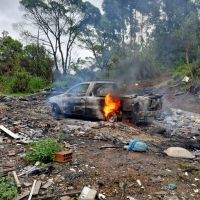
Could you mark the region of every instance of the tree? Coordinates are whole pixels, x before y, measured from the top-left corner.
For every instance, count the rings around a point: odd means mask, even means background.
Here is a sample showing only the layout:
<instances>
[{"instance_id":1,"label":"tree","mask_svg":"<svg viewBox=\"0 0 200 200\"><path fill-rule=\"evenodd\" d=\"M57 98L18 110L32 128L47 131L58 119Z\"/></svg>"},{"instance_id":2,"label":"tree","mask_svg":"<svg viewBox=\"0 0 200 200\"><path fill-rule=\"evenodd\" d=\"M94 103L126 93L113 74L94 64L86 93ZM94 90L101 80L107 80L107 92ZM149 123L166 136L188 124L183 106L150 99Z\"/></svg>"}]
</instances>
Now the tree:
<instances>
[{"instance_id":1,"label":"tree","mask_svg":"<svg viewBox=\"0 0 200 200\"><path fill-rule=\"evenodd\" d=\"M21 64L21 68L22 67L28 72L32 75L45 78L45 79L50 80L52 79L52 75L53 61L48 54L46 50L43 46L39 46L34 44L30 44L30 45L25 46L23 53L23 57L20 64Z\"/></svg>"},{"instance_id":2,"label":"tree","mask_svg":"<svg viewBox=\"0 0 200 200\"><path fill-rule=\"evenodd\" d=\"M47 45L50 49L53 56L56 70L59 71L59 58L61 59L61 63L63 74L67 74L70 69L70 55L74 44L77 37L85 25L85 23L89 23L89 19L92 17L99 17L97 16L91 15L87 8L91 4L84 3L80 0L47 0L49 1L41 0L21 0L20 3L25 8L26 12L26 16L33 24L39 28L39 30L43 32L45 37L40 36L39 40L43 45ZM31 35L33 34L27 34L33 38L38 39L38 37Z\"/></svg>"},{"instance_id":3,"label":"tree","mask_svg":"<svg viewBox=\"0 0 200 200\"><path fill-rule=\"evenodd\" d=\"M18 41L13 39L9 36L7 35L3 35L3 37L0 37L0 75L8 73L12 73L14 69L15 68L19 66L19 61L22 55L22 44Z\"/></svg>"}]
</instances>

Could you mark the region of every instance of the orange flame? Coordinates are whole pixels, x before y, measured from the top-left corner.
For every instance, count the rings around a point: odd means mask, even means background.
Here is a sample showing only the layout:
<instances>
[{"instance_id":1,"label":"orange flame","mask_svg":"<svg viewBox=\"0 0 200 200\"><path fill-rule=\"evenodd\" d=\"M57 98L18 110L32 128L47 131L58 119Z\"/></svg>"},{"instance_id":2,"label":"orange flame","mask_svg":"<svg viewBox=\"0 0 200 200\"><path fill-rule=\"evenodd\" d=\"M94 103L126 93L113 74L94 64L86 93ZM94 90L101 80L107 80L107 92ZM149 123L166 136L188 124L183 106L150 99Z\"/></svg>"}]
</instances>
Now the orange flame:
<instances>
[{"instance_id":1,"label":"orange flame","mask_svg":"<svg viewBox=\"0 0 200 200\"><path fill-rule=\"evenodd\" d=\"M105 98L105 104L103 110L105 118L106 116L107 118L109 114L116 113L118 110L119 112L119 109L121 105L121 101L118 99L114 97L113 97L111 93L108 93Z\"/></svg>"}]
</instances>

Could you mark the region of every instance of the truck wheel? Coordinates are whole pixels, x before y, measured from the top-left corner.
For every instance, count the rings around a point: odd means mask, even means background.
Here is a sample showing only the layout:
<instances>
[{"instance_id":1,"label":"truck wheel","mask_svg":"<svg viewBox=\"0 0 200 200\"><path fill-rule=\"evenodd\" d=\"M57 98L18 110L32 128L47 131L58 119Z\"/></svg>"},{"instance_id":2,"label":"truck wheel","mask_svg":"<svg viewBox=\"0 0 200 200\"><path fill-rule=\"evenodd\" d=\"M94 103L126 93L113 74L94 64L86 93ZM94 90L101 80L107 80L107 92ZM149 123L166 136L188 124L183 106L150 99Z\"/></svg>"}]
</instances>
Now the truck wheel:
<instances>
[{"instance_id":1,"label":"truck wheel","mask_svg":"<svg viewBox=\"0 0 200 200\"><path fill-rule=\"evenodd\" d=\"M61 111L58 105L57 104L53 104L51 105L52 107L52 115L56 117L60 114L61 114Z\"/></svg>"},{"instance_id":2,"label":"truck wheel","mask_svg":"<svg viewBox=\"0 0 200 200\"><path fill-rule=\"evenodd\" d=\"M117 114L115 113L111 113L107 116L106 120L109 122L114 123L112 122L117 122L118 118Z\"/></svg>"}]
</instances>

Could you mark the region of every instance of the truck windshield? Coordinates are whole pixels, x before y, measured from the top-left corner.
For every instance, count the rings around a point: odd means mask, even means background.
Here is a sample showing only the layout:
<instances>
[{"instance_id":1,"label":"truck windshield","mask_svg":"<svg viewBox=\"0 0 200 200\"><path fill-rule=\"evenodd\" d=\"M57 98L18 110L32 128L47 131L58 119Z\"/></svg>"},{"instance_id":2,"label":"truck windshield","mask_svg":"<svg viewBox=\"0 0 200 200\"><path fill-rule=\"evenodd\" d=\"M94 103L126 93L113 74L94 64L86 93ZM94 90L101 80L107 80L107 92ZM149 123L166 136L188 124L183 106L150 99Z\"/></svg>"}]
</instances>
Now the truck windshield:
<instances>
[{"instance_id":1,"label":"truck windshield","mask_svg":"<svg viewBox=\"0 0 200 200\"><path fill-rule=\"evenodd\" d=\"M94 94L93 92L94 96L101 97L103 97L107 95L108 93L112 93L112 94L117 92L118 90L116 84L110 83L96 83L94 87Z\"/></svg>"},{"instance_id":2,"label":"truck windshield","mask_svg":"<svg viewBox=\"0 0 200 200\"><path fill-rule=\"evenodd\" d=\"M87 83L85 84L80 84L75 86L68 90L67 94L69 94L73 96L85 96L88 88L89 86L89 84Z\"/></svg>"}]
</instances>

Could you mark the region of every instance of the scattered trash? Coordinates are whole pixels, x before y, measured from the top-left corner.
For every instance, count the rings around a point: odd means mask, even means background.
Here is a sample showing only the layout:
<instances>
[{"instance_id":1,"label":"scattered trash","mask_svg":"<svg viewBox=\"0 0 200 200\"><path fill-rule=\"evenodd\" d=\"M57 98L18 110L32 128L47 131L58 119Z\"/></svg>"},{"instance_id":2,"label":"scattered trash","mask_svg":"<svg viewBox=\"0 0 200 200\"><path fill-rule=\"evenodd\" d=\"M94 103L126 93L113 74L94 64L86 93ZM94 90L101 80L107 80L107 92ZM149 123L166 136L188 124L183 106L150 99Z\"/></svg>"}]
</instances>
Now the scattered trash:
<instances>
[{"instance_id":1,"label":"scattered trash","mask_svg":"<svg viewBox=\"0 0 200 200\"><path fill-rule=\"evenodd\" d=\"M184 92L177 92L177 94L176 92L174 96L179 96L184 94Z\"/></svg>"},{"instance_id":2,"label":"scattered trash","mask_svg":"<svg viewBox=\"0 0 200 200\"><path fill-rule=\"evenodd\" d=\"M121 146L117 146L109 145L104 145L106 146L101 146L100 149L114 148L121 148Z\"/></svg>"},{"instance_id":3,"label":"scattered trash","mask_svg":"<svg viewBox=\"0 0 200 200\"><path fill-rule=\"evenodd\" d=\"M55 168L52 166L50 166L44 169L35 169L35 170L30 172L29 174L28 172L28 176L37 176L43 174L50 175Z\"/></svg>"},{"instance_id":4,"label":"scattered trash","mask_svg":"<svg viewBox=\"0 0 200 200\"><path fill-rule=\"evenodd\" d=\"M14 198L14 200L19 200L23 199L29 195L30 193L30 191L25 191L18 196L19 197Z\"/></svg>"},{"instance_id":5,"label":"scattered trash","mask_svg":"<svg viewBox=\"0 0 200 200\"><path fill-rule=\"evenodd\" d=\"M171 157L182 158L186 158L191 159L195 158L195 156L187 150L183 148L179 147L171 147L169 148L164 151L167 155Z\"/></svg>"},{"instance_id":6,"label":"scattered trash","mask_svg":"<svg viewBox=\"0 0 200 200\"><path fill-rule=\"evenodd\" d=\"M199 193L199 189L194 189L192 190L196 193Z\"/></svg>"},{"instance_id":7,"label":"scattered trash","mask_svg":"<svg viewBox=\"0 0 200 200\"><path fill-rule=\"evenodd\" d=\"M37 181L34 188L33 195L37 195L38 194L42 184L42 181L38 180L40 181Z\"/></svg>"},{"instance_id":8,"label":"scattered trash","mask_svg":"<svg viewBox=\"0 0 200 200\"><path fill-rule=\"evenodd\" d=\"M190 79L188 76L185 76L182 80L182 82L184 82L188 83Z\"/></svg>"},{"instance_id":9,"label":"scattered trash","mask_svg":"<svg viewBox=\"0 0 200 200\"><path fill-rule=\"evenodd\" d=\"M192 153L194 156L195 156L199 157L200 155L200 150L198 150Z\"/></svg>"},{"instance_id":10,"label":"scattered trash","mask_svg":"<svg viewBox=\"0 0 200 200\"><path fill-rule=\"evenodd\" d=\"M85 186L82 191L80 196L80 200L94 200L97 194L97 191L93 189L89 189L91 188Z\"/></svg>"},{"instance_id":11,"label":"scattered trash","mask_svg":"<svg viewBox=\"0 0 200 200\"><path fill-rule=\"evenodd\" d=\"M128 147L128 151L131 152L131 151L144 152L148 150L148 148L147 144L141 141L138 141L134 139L134 140L131 141Z\"/></svg>"},{"instance_id":12,"label":"scattered trash","mask_svg":"<svg viewBox=\"0 0 200 200\"><path fill-rule=\"evenodd\" d=\"M175 184L169 184L167 188L170 190L174 190L177 189L177 185Z\"/></svg>"},{"instance_id":13,"label":"scattered trash","mask_svg":"<svg viewBox=\"0 0 200 200\"><path fill-rule=\"evenodd\" d=\"M30 192L28 200L31 200L32 198L32 197L35 187L37 180L34 180L31 190L31 192Z\"/></svg>"},{"instance_id":14,"label":"scattered trash","mask_svg":"<svg viewBox=\"0 0 200 200\"><path fill-rule=\"evenodd\" d=\"M103 194L99 193L98 195L98 199L101 200L105 200L106 198L107 197Z\"/></svg>"},{"instance_id":15,"label":"scattered trash","mask_svg":"<svg viewBox=\"0 0 200 200\"><path fill-rule=\"evenodd\" d=\"M67 196L64 196L59 199L61 200L71 200L71 197Z\"/></svg>"},{"instance_id":16,"label":"scattered trash","mask_svg":"<svg viewBox=\"0 0 200 200\"><path fill-rule=\"evenodd\" d=\"M37 161L34 166L30 168L30 169L26 171L21 173L22 174L18 175L19 177L24 175L27 174L27 175L36 169L38 165L39 167L40 163L41 162Z\"/></svg>"},{"instance_id":17,"label":"scattered trash","mask_svg":"<svg viewBox=\"0 0 200 200\"><path fill-rule=\"evenodd\" d=\"M12 173L14 177L14 179L18 188L22 187L21 186L21 184L16 173L16 171L13 171Z\"/></svg>"},{"instance_id":18,"label":"scattered trash","mask_svg":"<svg viewBox=\"0 0 200 200\"><path fill-rule=\"evenodd\" d=\"M42 187L43 189L47 189L49 187L54 183L53 180L54 179L49 179Z\"/></svg>"},{"instance_id":19,"label":"scattered trash","mask_svg":"<svg viewBox=\"0 0 200 200\"><path fill-rule=\"evenodd\" d=\"M140 187L141 186L142 186L141 182L138 178L137 181L136 181Z\"/></svg>"},{"instance_id":20,"label":"scattered trash","mask_svg":"<svg viewBox=\"0 0 200 200\"><path fill-rule=\"evenodd\" d=\"M138 200L134 198L135 197L127 196L127 199L130 200Z\"/></svg>"}]
</instances>

